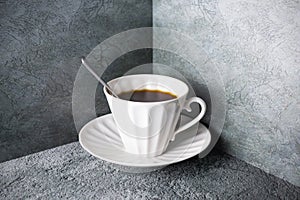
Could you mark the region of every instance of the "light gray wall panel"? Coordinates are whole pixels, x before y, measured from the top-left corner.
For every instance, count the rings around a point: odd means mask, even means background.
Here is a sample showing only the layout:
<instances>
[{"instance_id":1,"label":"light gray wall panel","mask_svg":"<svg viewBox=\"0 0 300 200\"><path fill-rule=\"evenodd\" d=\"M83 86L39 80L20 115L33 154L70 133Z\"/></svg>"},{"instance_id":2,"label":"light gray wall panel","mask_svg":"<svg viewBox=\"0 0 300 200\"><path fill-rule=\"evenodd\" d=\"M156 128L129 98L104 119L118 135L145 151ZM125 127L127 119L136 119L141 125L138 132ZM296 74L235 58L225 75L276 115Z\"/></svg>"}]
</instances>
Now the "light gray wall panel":
<instances>
[{"instance_id":1,"label":"light gray wall panel","mask_svg":"<svg viewBox=\"0 0 300 200\"><path fill-rule=\"evenodd\" d=\"M223 150L268 172L285 179L296 185L300 185L300 146L300 33L300 6L299 1L283 1L279 0L269 1L235 1L231 0L217 1L184 1L174 0L168 1L154 0L153 5L153 26L172 28L186 34L194 39L205 51L217 66L222 77L225 86L227 106L226 120L219 145ZM155 63L165 60L166 55L159 52L153 55ZM186 74L191 70L186 67Z\"/></svg>"}]
</instances>

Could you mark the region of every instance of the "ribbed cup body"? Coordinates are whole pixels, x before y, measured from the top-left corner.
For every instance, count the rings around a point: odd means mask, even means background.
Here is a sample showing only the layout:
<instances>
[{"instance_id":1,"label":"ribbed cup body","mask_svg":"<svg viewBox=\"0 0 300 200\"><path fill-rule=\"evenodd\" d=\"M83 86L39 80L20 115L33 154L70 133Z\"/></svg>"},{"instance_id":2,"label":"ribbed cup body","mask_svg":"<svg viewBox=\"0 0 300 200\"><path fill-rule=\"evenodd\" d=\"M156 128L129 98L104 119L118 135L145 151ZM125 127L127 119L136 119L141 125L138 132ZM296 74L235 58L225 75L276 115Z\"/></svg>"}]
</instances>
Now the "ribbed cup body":
<instances>
[{"instance_id":1,"label":"ribbed cup body","mask_svg":"<svg viewBox=\"0 0 300 200\"><path fill-rule=\"evenodd\" d=\"M136 102L115 98L104 89L105 94L111 111L126 151L129 153L142 155L150 157L162 154L166 149L170 140L174 135L174 131L177 123L188 92L188 88L185 83L173 78L157 75L133 75L119 78L108 82L110 86L117 94L128 91L139 89L151 89L167 91L177 95L177 98L165 101L155 102Z\"/></svg>"}]
</instances>

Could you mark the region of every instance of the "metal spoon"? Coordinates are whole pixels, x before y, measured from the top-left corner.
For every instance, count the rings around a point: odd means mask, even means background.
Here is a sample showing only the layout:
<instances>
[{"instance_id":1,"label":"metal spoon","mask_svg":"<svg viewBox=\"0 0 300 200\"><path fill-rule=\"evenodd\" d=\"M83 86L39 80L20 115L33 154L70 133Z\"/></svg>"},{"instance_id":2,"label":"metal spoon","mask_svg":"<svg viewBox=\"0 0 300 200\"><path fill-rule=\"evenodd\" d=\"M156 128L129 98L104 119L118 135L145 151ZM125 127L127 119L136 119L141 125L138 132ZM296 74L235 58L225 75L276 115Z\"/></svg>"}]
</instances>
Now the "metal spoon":
<instances>
[{"instance_id":1,"label":"metal spoon","mask_svg":"<svg viewBox=\"0 0 300 200\"><path fill-rule=\"evenodd\" d=\"M87 63L85 57L82 57L81 59L82 63L95 78L104 86L105 86L114 97L119 98L117 94L113 92L113 90L98 76L95 72Z\"/></svg>"}]
</instances>

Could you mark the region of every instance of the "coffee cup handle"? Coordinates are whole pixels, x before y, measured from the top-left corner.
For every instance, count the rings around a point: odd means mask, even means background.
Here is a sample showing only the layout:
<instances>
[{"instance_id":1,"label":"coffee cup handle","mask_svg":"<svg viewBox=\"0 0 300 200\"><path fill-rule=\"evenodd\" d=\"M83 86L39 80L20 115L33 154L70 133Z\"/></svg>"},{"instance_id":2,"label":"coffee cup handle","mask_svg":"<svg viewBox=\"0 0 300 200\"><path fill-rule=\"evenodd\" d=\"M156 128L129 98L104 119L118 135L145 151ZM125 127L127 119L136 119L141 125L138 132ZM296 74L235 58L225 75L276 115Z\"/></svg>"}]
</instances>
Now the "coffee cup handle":
<instances>
[{"instance_id":1,"label":"coffee cup handle","mask_svg":"<svg viewBox=\"0 0 300 200\"><path fill-rule=\"evenodd\" d=\"M189 128L200 121L203 117L206 111L206 104L201 98L197 97L192 97L186 101L183 107L183 109L189 111L187 112L191 112L192 111L191 106L190 108L191 103L195 102L199 104L201 107L201 111L196 118L195 118L189 122L181 126L176 130L172 139L170 140L173 141L174 141L176 135L181 132Z\"/></svg>"}]
</instances>

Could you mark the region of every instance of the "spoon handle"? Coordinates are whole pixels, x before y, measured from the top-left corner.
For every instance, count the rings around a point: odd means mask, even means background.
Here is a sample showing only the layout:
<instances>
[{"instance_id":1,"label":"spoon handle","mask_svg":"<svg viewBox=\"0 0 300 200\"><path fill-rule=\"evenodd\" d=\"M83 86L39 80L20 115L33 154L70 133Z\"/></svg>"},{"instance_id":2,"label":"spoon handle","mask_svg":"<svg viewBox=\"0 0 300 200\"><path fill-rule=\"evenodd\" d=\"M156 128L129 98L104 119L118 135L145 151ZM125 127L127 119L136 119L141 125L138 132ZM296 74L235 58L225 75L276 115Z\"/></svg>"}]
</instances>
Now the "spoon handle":
<instances>
[{"instance_id":1,"label":"spoon handle","mask_svg":"<svg viewBox=\"0 0 300 200\"><path fill-rule=\"evenodd\" d=\"M95 72L87 63L85 57L82 57L81 60L82 63L95 78L104 86L105 86L114 97L118 98L118 97L106 83L98 76Z\"/></svg>"}]
</instances>

